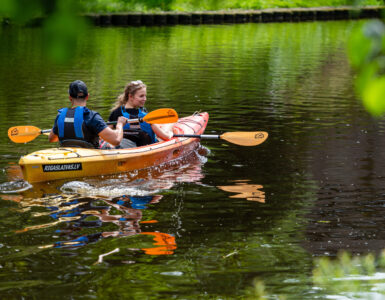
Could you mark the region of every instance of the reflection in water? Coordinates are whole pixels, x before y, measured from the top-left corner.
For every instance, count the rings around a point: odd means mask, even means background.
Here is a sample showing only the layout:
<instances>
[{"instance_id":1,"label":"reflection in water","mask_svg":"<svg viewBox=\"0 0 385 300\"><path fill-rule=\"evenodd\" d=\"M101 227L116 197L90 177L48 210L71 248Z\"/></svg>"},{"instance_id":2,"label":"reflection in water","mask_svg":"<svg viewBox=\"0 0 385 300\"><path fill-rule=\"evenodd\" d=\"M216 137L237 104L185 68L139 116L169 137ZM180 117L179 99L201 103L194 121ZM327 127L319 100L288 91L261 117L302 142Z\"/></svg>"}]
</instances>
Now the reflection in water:
<instances>
[{"instance_id":1,"label":"reflection in water","mask_svg":"<svg viewBox=\"0 0 385 300\"><path fill-rule=\"evenodd\" d=\"M172 188L176 182L197 182L203 178L201 166L208 160L203 155L208 153L207 149L201 147L190 155L162 166L123 174L65 182L37 183L16 195L1 195L2 200L14 201L19 204L18 210L23 213L31 213L34 218L26 227L14 231L20 234L31 231L51 228L55 228L53 237L61 240L45 245L38 246L40 249L53 248L60 248L73 249L97 242L105 238L119 238L137 235L147 235L153 239L153 247L139 247L148 255L171 255L177 247L175 238L172 234L158 231L142 231L141 224L149 226L158 222L151 217L144 216L149 205L158 203L164 196L157 193ZM11 180L3 186L3 190L8 192L26 182L19 178L20 174L16 165L6 169ZM46 221L41 222L38 217Z\"/></svg>"},{"instance_id":2,"label":"reflection in water","mask_svg":"<svg viewBox=\"0 0 385 300\"><path fill-rule=\"evenodd\" d=\"M231 195L230 198L245 198L250 201L256 201L261 203L265 203L265 193L259 189L263 189L262 185L251 184L245 183L249 180L236 180L238 181L234 181L236 185L222 186L216 186L220 189L227 192L238 193L235 195Z\"/></svg>"},{"instance_id":3,"label":"reflection in water","mask_svg":"<svg viewBox=\"0 0 385 300\"><path fill-rule=\"evenodd\" d=\"M173 236L169 234L158 232L143 232L140 234L150 235L154 236L154 240L157 242L153 244L159 247L148 248L144 248L141 250L144 250L146 254L153 255L164 255L173 254L173 250L177 248L174 236Z\"/></svg>"},{"instance_id":4,"label":"reflection in water","mask_svg":"<svg viewBox=\"0 0 385 300\"><path fill-rule=\"evenodd\" d=\"M50 211L42 213L35 213L33 217L40 217L48 214L54 221L50 223L28 226L15 232L19 233L56 226L61 223L65 223L66 227L55 230L55 234L60 236L61 240L48 245L41 246L38 248L72 248L84 246L91 243L94 243L103 238L114 237L125 237L140 234L150 235L154 236L154 247L141 249L147 254L152 255L159 255L172 254L176 246L175 238L170 234L159 232L141 232L140 224L143 216L142 210L146 209L148 204L158 203L162 197L161 195L147 196L131 196L125 195L111 199L102 199L83 198L73 195L54 195L39 199L30 199L26 198L20 201L21 207L30 209L33 206L45 206ZM109 227L109 223L117 226L117 230L109 231L101 231L89 234L81 234L81 231L93 228ZM149 220L142 223L156 223L156 220Z\"/></svg>"}]
</instances>

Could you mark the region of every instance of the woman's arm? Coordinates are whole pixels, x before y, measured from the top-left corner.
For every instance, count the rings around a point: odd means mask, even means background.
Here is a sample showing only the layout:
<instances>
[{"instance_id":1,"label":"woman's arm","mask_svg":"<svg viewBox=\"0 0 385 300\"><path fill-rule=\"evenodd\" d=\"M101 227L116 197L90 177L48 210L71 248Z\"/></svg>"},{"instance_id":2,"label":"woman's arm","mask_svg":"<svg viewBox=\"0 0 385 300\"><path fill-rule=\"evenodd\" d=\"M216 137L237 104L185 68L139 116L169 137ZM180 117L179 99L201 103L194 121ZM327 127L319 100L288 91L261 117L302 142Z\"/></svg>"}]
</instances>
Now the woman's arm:
<instances>
[{"instance_id":1,"label":"woman's arm","mask_svg":"<svg viewBox=\"0 0 385 300\"><path fill-rule=\"evenodd\" d=\"M151 127L157 137L163 140L168 140L172 138L173 137L173 133L172 128L173 128L173 124L167 124L166 126L162 126L162 129L159 125L155 124L152 124Z\"/></svg>"},{"instance_id":2,"label":"woman's arm","mask_svg":"<svg viewBox=\"0 0 385 300\"><path fill-rule=\"evenodd\" d=\"M59 115L59 113L56 117L54 124L54 125L51 130L49 136L48 135L49 142L57 142L59 141L58 134L57 135L58 131L57 122Z\"/></svg>"},{"instance_id":3,"label":"woman's arm","mask_svg":"<svg viewBox=\"0 0 385 300\"><path fill-rule=\"evenodd\" d=\"M48 135L49 142L58 142L59 140L58 136L54 133L52 129L51 130L49 136Z\"/></svg>"}]
</instances>

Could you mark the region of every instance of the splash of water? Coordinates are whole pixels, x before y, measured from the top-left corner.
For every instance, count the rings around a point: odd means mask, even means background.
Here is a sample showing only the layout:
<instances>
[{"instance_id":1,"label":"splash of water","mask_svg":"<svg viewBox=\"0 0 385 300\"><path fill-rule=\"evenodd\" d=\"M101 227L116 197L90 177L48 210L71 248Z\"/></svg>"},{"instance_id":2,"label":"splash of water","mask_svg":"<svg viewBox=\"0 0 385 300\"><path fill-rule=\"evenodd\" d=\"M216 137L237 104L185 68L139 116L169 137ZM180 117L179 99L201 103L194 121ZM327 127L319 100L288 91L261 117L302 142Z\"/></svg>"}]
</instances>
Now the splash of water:
<instances>
[{"instance_id":1,"label":"splash of water","mask_svg":"<svg viewBox=\"0 0 385 300\"><path fill-rule=\"evenodd\" d=\"M26 181L22 180L18 180L14 181L11 181L0 184L0 193L8 194L9 193L16 193L25 191L32 188L32 185Z\"/></svg>"},{"instance_id":2,"label":"splash of water","mask_svg":"<svg viewBox=\"0 0 385 300\"><path fill-rule=\"evenodd\" d=\"M117 183L116 180L110 180L104 182L102 186L98 186L91 184L87 182L79 181L72 181L64 184L60 189L62 192L70 194L76 194L88 196L116 197L123 195L131 195L144 196L152 194L158 192L158 189L152 190L147 190L140 187L142 186L132 186L130 184L123 182Z\"/></svg>"}]
</instances>

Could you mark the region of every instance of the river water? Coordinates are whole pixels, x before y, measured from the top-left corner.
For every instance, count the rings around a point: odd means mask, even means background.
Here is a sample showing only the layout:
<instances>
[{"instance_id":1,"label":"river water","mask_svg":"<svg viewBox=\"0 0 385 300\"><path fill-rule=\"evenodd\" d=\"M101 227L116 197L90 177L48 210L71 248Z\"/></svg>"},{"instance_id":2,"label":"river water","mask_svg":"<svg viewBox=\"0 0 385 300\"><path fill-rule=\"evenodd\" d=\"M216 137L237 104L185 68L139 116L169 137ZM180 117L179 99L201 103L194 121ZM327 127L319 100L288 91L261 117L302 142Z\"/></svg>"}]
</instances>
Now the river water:
<instances>
[{"instance_id":1,"label":"river water","mask_svg":"<svg viewBox=\"0 0 385 300\"><path fill-rule=\"evenodd\" d=\"M356 253L378 252L384 248L385 235L380 229L385 223L384 153L385 135L383 119L374 119L365 112L354 93L353 82L354 75L347 61L346 48L347 37L357 21L326 22L157 27L91 28L74 46L72 60L65 64L54 64L47 61L41 28L24 29L5 27L0 30L0 268L0 292L3 298L123 299L226 299L241 298L252 293L255 281L262 282L268 295L275 299L280 295L292 299L316 299L334 296L312 284L314 258L322 256L335 257L341 249ZM69 104L67 93L68 84L75 79L85 80L90 92L89 107L98 111L106 119L115 100L129 80L142 79L148 86L148 110L171 106L183 117L198 111L207 111L211 116L205 133L264 130L270 134L268 140L257 147L243 147L219 140L202 140L199 149L187 157L164 166L120 175L52 182L31 185L21 179L17 163L20 156L39 149L53 147L43 135L26 144L14 144L7 137L7 128L17 125L33 125L43 129L51 127L58 109Z\"/></svg>"}]
</instances>

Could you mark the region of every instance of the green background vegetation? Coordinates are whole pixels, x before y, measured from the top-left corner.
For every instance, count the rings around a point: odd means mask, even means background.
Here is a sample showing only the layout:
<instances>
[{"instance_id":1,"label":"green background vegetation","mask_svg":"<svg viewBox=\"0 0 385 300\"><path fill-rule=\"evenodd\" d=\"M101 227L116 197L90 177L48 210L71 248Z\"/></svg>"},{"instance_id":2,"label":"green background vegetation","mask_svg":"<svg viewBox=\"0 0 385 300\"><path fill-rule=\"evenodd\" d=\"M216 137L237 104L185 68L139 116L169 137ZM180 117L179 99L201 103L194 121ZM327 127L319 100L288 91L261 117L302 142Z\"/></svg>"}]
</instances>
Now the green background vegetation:
<instances>
[{"instance_id":1,"label":"green background vegetation","mask_svg":"<svg viewBox=\"0 0 385 300\"><path fill-rule=\"evenodd\" d=\"M202 11L240 9L256 9L279 8L304 7L334 6L353 5L382 5L384 1L374 0L294 0L209 0L144 0L140 1L130 0L82 0L81 2L84 8L88 12L111 12L134 11L139 11L143 12L152 11Z\"/></svg>"},{"instance_id":2,"label":"green background vegetation","mask_svg":"<svg viewBox=\"0 0 385 300\"><path fill-rule=\"evenodd\" d=\"M106 13L113 12L133 12L176 11L206 11L219 10L254 9L284 8L305 7L335 6L358 5L364 6L369 5L383 5L385 1L379 0L201 0L117 0L84 0L76 1L70 0L66 1L62 0L2 0L0 3L0 17L5 17L15 19L20 22L27 22L29 19L53 14L57 12L70 11L81 13L97 13L102 12Z\"/></svg>"}]
</instances>

